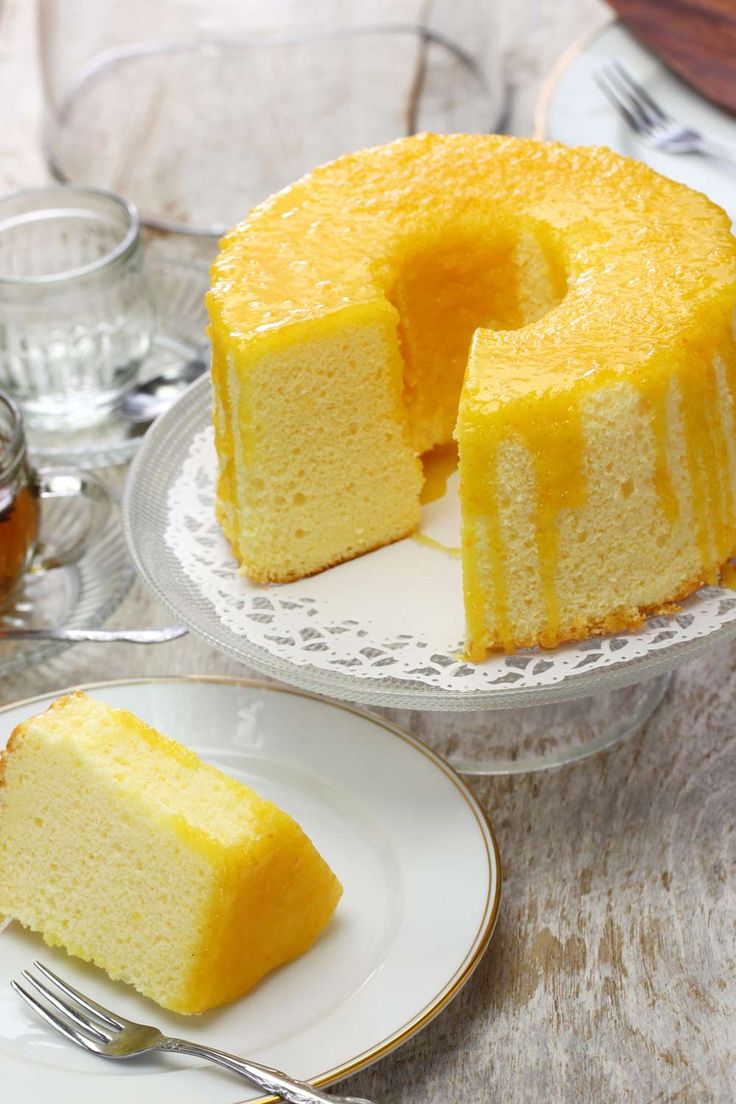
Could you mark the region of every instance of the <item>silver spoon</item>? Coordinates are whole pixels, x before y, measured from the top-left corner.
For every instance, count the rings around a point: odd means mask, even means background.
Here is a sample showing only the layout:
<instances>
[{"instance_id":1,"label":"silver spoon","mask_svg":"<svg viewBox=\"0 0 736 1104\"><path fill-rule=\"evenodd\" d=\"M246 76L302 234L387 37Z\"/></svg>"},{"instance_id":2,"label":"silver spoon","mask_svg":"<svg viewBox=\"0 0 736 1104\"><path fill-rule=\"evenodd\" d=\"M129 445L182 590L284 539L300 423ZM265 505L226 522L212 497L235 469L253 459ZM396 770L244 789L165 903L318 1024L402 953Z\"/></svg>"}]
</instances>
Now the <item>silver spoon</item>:
<instances>
[{"instance_id":1,"label":"silver spoon","mask_svg":"<svg viewBox=\"0 0 736 1104\"><path fill-rule=\"evenodd\" d=\"M122 398L119 409L124 418L134 424L143 424L151 422L170 407L183 391L206 371L208 366L205 356L206 350L202 347L193 358L179 366L132 387Z\"/></svg>"},{"instance_id":2,"label":"silver spoon","mask_svg":"<svg viewBox=\"0 0 736 1104\"><path fill-rule=\"evenodd\" d=\"M0 640L21 640L32 639L77 642L126 642L144 644L152 644L169 641L185 635L187 630L183 625L150 629L121 630L65 629L0 629Z\"/></svg>"}]
</instances>

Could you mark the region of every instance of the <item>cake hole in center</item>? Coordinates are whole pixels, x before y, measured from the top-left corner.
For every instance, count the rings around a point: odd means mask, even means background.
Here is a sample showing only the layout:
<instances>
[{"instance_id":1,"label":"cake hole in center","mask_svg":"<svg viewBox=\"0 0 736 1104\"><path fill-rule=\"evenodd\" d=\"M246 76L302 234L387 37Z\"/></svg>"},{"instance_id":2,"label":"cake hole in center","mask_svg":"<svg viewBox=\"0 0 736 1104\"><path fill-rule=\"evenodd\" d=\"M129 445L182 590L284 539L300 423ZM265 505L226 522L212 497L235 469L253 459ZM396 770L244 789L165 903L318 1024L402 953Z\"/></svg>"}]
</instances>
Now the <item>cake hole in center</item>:
<instances>
[{"instance_id":1,"label":"cake hole in center","mask_svg":"<svg viewBox=\"0 0 736 1104\"><path fill-rule=\"evenodd\" d=\"M511 330L521 328L541 319L564 298L569 284L560 239L548 224L495 213L492 227L483 223L483 216L468 216L461 225L438 227L418 244L416 235L407 243L398 243L388 265L387 297L399 314L399 345L404 368L404 395L411 434L418 452L423 454L425 481L422 503L439 498L458 459L452 439L471 343L477 329Z\"/></svg>"}]
</instances>

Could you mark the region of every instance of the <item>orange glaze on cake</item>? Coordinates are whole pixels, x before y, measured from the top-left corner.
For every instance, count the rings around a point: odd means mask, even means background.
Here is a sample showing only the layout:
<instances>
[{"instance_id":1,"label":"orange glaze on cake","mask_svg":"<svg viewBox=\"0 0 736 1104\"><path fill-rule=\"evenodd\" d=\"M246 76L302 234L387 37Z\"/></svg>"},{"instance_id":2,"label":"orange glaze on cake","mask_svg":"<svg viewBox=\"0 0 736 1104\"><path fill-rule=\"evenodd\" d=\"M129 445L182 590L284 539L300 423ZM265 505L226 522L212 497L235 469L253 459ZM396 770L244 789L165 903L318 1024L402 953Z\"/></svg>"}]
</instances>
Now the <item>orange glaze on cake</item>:
<instances>
[{"instance_id":1,"label":"orange glaze on cake","mask_svg":"<svg viewBox=\"0 0 736 1104\"><path fill-rule=\"evenodd\" d=\"M650 612L665 609L704 582L714 582L736 545L736 446L734 436L736 249L726 215L702 196L606 149L586 149L498 136L423 135L345 157L321 168L260 206L223 241L208 299L213 347L216 441L220 463L218 513L238 559L253 579L283 581L299 578L415 531L422 483L418 454L458 438L463 525L463 569L469 658L480 661L488 649L557 642L635 626Z\"/></svg>"}]
</instances>

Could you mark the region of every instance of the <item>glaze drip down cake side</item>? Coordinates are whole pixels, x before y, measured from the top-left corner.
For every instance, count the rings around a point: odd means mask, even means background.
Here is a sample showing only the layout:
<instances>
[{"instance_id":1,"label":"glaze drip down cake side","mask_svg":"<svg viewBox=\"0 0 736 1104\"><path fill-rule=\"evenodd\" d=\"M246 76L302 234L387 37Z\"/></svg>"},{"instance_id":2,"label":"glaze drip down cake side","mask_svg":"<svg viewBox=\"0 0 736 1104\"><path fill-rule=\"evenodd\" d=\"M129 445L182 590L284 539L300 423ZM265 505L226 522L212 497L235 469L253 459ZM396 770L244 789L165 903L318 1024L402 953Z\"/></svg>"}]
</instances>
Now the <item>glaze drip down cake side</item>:
<instances>
[{"instance_id":1,"label":"glaze drip down cake side","mask_svg":"<svg viewBox=\"0 0 736 1104\"><path fill-rule=\"evenodd\" d=\"M181 1013L197 1013L227 1002L247 992L269 971L306 951L329 922L342 892L339 882L297 823L276 806L148 726L126 710L114 709L79 692L57 700L46 712L17 726L0 761L0 913L43 935L45 941L104 969L113 979L127 982L162 1006Z\"/></svg>"},{"instance_id":2,"label":"glaze drip down cake side","mask_svg":"<svg viewBox=\"0 0 736 1104\"><path fill-rule=\"evenodd\" d=\"M704 583L715 583L736 545L736 438L734 434L736 249L726 214L703 196L603 148L578 148L498 136L422 135L344 157L323 166L257 208L222 241L208 297L213 353L218 515L241 568L254 580L284 582L306 576L411 534L418 527L422 453L455 437L459 447L463 572L469 658L480 661L488 650L544 645L637 626L648 613L663 612Z\"/></svg>"}]
</instances>

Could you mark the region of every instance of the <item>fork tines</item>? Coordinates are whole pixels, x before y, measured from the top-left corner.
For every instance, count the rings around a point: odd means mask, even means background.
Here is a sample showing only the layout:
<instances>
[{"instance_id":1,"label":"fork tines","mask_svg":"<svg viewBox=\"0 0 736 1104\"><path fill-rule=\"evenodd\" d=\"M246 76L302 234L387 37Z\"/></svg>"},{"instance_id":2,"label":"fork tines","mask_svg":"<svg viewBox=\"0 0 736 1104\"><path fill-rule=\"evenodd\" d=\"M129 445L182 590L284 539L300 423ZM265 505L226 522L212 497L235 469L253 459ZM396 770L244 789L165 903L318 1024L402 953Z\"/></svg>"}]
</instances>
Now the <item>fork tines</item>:
<instances>
[{"instance_id":1,"label":"fork tines","mask_svg":"<svg viewBox=\"0 0 736 1104\"><path fill-rule=\"evenodd\" d=\"M31 991L18 981L12 980L11 985L14 990L35 1012L66 1037L77 1044L91 1050L104 1047L124 1025L112 1012L81 993L36 959L32 965L45 980L40 980L27 970L22 971L22 978L36 993Z\"/></svg>"},{"instance_id":2,"label":"fork tines","mask_svg":"<svg viewBox=\"0 0 736 1104\"><path fill-rule=\"evenodd\" d=\"M607 64L594 74L595 79L601 89L615 108L623 114L630 127L636 132L643 132L668 121L668 117L649 94L620 62L614 61Z\"/></svg>"}]
</instances>

